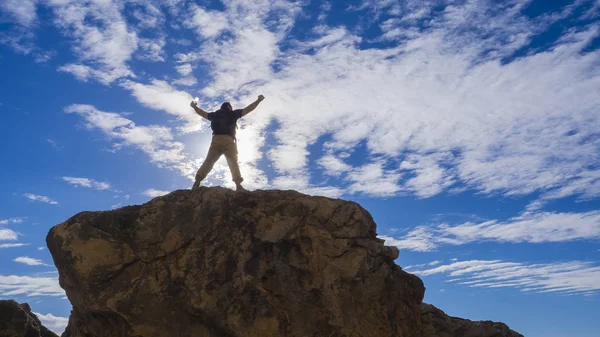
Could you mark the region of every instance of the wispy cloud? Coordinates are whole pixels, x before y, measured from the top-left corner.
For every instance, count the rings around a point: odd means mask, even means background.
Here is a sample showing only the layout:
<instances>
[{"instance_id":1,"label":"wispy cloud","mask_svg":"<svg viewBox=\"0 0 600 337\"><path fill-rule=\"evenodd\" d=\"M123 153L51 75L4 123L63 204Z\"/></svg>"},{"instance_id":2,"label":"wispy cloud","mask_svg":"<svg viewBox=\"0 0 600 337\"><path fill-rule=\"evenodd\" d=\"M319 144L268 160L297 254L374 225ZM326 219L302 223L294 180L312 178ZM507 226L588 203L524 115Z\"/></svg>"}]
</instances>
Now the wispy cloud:
<instances>
[{"instance_id":1,"label":"wispy cloud","mask_svg":"<svg viewBox=\"0 0 600 337\"><path fill-rule=\"evenodd\" d=\"M12 218L8 219L0 220L0 225L14 224L18 224L23 222L23 218L18 218Z\"/></svg>"},{"instance_id":2,"label":"wispy cloud","mask_svg":"<svg viewBox=\"0 0 600 337\"><path fill-rule=\"evenodd\" d=\"M122 84L123 87L131 91L133 96L142 104L152 109L162 110L184 121L186 125L182 130L188 132L204 129L208 126L203 123L193 111L189 104L193 98L190 94L177 90L164 81L154 80L149 84L143 84L125 80Z\"/></svg>"},{"instance_id":3,"label":"wispy cloud","mask_svg":"<svg viewBox=\"0 0 600 337\"><path fill-rule=\"evenodd\" d=\"M149 189L145 191L144 192L143 194L149 197L153 197L151 198L162 196L167 194L171 192L172 191L168 191L153 189Z\"/></svg>"},{"instance_id":4,"label":"wispy cloud","mask_svg":"<svg viewBox=\"0 0 600 337\"><path fill-rule=\"evenodd\" d=\"M497 288L516 288L523 292L571 294L596 294L600 289L600 266L590 262L574 261L538 264L529 263L507 262L499 260L470 260L468 261L460 261L431 268L411 272L423 277L439 274L443 274L448 277L448 281L469 287Z\"/></svg>"},{"instance_id":5,"label":"wispy cloud","mask_svg":"<svg viewBox=\"0 0 600 337\"><path fill-rule=\"evenodd\" d=\"M321 21L299 39L291 30L301 18L305 1L279 0L254 3L244 0L228 0L219 11L183 1L158 4L135 2L127 13L121 2L88 2L50 1L55 25L72 40L77 61L60 68L83 80L96 79L106 84L122 79L117 83L147 107L161 110L178 119L181 133L207 129L188 108L190 97L201 96L202 106L215 107L219 101L251 102L258 93L268 94L260 112L243 122L239 138L248 138L250 146L239 154L248 185L281 188L292 186L307 190L387 196L410 192L424 199L459 187L487 194L520 195L540 193L549 198L579 197L592 198L600 196L599 148L599 96L600 76L596 70L600 55L587 49L600 33L596 25L584 20L544 48L533 48L532 39L563 20L594 17L598 10L587 1L579 1L549 14L532 17L522 13L529 1L476 1L440 3L429 1L366 1L346 8L362 19L330 27L322 20L332 7L329 1L321 5ZM157 62L170 56L176 61L171 72L150 77L136 75L129 64L138 52ZM177 45L176 55L168 55L164 27L170 24L194 32L197 41ZM200 93L192 95L176 87L195 83L194 70L202 65L206 73L201 74L207 83ZM170 128L165 150L145 149L153 162L160 163L156 155L179 156ZM336 187L316 174L315 163L320 165L328 176L336 177ZM171 158L167 161L188 177L193 164L179 170L182 160ZM25 24L37 20L22 11L10 14ZM266 159L275 177L268 177L256 164ZM220 165L212 177L219 182L230 181ZM377 27L382 34L368 37L363 32L369 27ZM122 132L105 130L114 139L127 138ZM345 161L343 156L361 151L352 161ZM265 144L265 132L272 133L271 144Z\"/></svg>"},{"instance_id":6,"label":"wispy cloud","mask_svg":"<svg viewBox=\"0 0 600 337\"><path fill-rule=\"evenodd\" d=\"M37 19L36 8L35 4L37 0L5 0L0 3L0 8L11 16L12 16L14 20L23 26L29 26L35 23Z\"/></svg>"},{"instance_id":7,"label":"wispy cloud","mask_svg":"<svg viewBox=\"0 0 600 337\"><path fill-rule=\"evenodd\" d=\"M317 27L307 41L295 41L299 47L281 51L278 44L285 38L287 24L294 21L297 12L289 1L284 8L281 25L268 26L265 14L275 7L251 5L235 1L220 12L197 7L190 24L203 39L202 51L178 55L182 65L202 61L213 65L214 81L202 91L205 97L229 97L238 87L241 92L233 97L244 100L253 92L272 92L265 104L264 118L271 117L280 122L274 133L276 144L268 151L268 157L278 175L271 183L275 188L294 179L301 185L311 181L310 156L315 156L307 149L322 137L326 137L327 155L319 161L331 174L342 178L346 192L387 196L409 191L420 197L431 197L457 184L486 193L523 195L538 191L560 191L561 195L600 195L600 180L597 169L598 138L593 136L597 129L600 101L596 92L600 79L592 69L599 59L598 53L582 53L583 48L599 33L592 26L584 27L557 42L552 49L511 59L512 55L530 43L530 39L562 16L529 18L520 13L524 3L519 1L462 3L451 4L441 13L429 2L410 1L400 7L389 6L357 7L356 11L377 9L398 16L408 13L421 13L396 24L403 33L392 39L393 24L383 27L390 43L389 47L361 49L362 37L347 27ZM361 142L367 147L363 162L350 168L330 160L352 150ZM252 55L233 53L225 56L215 52L226 43L229 50L253 50ZM417 27L425 17L432 18L430 25ZM289 109L290 105L303 107L301 114ZM207 25L206 22L234 22L228 25ZM573 94L586 98L572 105ZM275 62L279 65L276 72L269 66ZM246 26L236 30L235 21ZM260 45L264 48L248 48L247 45ZM470 28L484 26L483 31Z\"/></svg>"},{"instance_id":8,"label":"wispy cloud","mask_svg":"<svg viewBox=\"0 0 600 337\"><path fill-rule=\"evenodd\" d=\"M183 152L185 147L183 143L172 140L174 137L170 128L163 126L156 125L144 126L138 126L132 121L116 113L101 111L90 105L71 105L64 110L68 113L78 114L85 119L87 127L91 129L98 128L111 140L115 140L114 149L117 150L123 146L131 146L140 149L150 157L150 161L161 167L165 167L177 170L185 176L193 176L196 169L196 164L185 156Z\"/></svg>"},{"instance_id":9,"label":"wispy cloud","mask_svg":"<svg viewBox=\"0 0 600 337\"><path fill-rule=\"evenodd\" d=\"M3 243L4 244L0 244L0 249L3 248L14 248L19 247L31 245L28 243L13 243L9 244Z\"/></svg>"},{"instance_id":10,"label":"wispy cloud","mask_svg":"<svg viewBox=\"0 0 600 337\"><path fill-rule=\"evenodd\" d=\"M62 150L63 148L63 146L59 145L57 141L48 138L46 141L51 147L57 150Z\"/></svg>"},{"instance_id":11,"label":"wispy cloud","mask_svg":"<svg viewBox=\"0 0 600 337\"><path fill-rule=\"evenodd\" d=\"M80 186L89 188L93 188L99 190L105 190L110 188L111 187L109 183L96 181L93 179L77 177L62 177L63 180L72 185L76 186Z\"/></svg>"},{"instance_id":12,"label":"wispy cloud","mask_svg":"<svg viewBox=\"0 0 600 337\"><path fill-rule=\"evenodd\" d=\"M59 286L58 277L36 277L9 275L5 276L0 274L0 295L7 297L13 297L23 295L30 297L35 296L53 296L60 297L65 296L64 290Z\"/></svg>"},{"instance_id":13,"label":"wispy cloud","mask_svg":"<svg viewBox=\"0 0 600 337\"><path fill-rule=\"evenodd\" d=\"M41 260L29 257L23 256L19 257L18 257L13 260L15 262L25 264L32 266L49 266L41 261Z\"/></svg>"},{"instance_id":14,"label":"wispy cloud","mask_svg":"<svg viewBox=\"0 0 600 337\"><path fill-rule=\"evenodd\" d=\"M81 80L96 79L103 83L108 84L119 78L129 76L135 76L127 64L138 47L139 39L137 32L128 25L121 12L121 7L118 3L106 2L100 3L92 2L54 1L48 3L54 14L54 20L57 27L66 35L71 37L75 43L73 50L79 57L78 62L65 65L58 69L72 74Z\"/></svg>"},{"instance_id":15,"label":"wispy cloud","mask_svg":"<svg viewBox=\"0 0 600 337\"><path fill-rule=\"evenodd\" d=\"M387 244L404 249L419 251L430 251L444 245L461 245L476 242L505 242L516 243L525 242L532 243L561 242L588 239L600 239L600 210L581 213L565 213L545 212L531 213L527 212L517 217L504 221L491 220L477 223L468 222L457 225L440 224L436 225L415 227L404 236L396 238L385 235L380 236Z\"/></svg>"},{"instance_id":16,"label":"wispy cloud","mask_svg":"<svg viewBox=\"0 0 600 337\"><path fill-rule=\"evenodd\" d=\"M42 203L46 203L54 205L58 205L58 202L55 201L46 196L37 195L29 193L22 195L30 200L42 202Z\"/></svg>"},{"instance_id":17,"label":"wispy cloud","mask_svg":"<svg viewBox=\"0 0 600 337\"><path fill-rule=\"evenodd\" d=\"M36 248L38 249L36 250L40 251L45 249L45 247L41 246Z\"/></svg>"},{"instance_id":18,"label":"wispy cloud","mask_svg":"<svg viewBox=\"0 0 600 337\"><path fill-rule=\"evenodd\" d=\"M61 317L55 316L51 314L43 314L35 312L33 313L39 318L43 325L54 332L59 335L64 332L68 324L69 318L67 317Z\"/></svg>"}]
</instances>

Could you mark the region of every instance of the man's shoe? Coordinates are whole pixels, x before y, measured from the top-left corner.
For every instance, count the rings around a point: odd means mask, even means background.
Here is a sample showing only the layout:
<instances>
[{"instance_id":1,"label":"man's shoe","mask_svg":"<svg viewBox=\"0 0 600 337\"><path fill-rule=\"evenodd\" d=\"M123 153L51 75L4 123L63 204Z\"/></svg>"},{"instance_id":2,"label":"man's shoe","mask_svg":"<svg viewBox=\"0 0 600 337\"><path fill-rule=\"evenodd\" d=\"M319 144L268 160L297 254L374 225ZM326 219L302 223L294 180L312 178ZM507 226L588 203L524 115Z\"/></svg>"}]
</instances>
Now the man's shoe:
<instances>
[{"instance_id":1,"label":"man's shoe","mask_svg":"<svg viewBox=\"0 0 600 337\"><path fill-rule=\"evenodd\" d=\"M239 185L236 185L236 192L247 192L247 191L241 184L237 184Z\"/></svg>"}]
</instances>

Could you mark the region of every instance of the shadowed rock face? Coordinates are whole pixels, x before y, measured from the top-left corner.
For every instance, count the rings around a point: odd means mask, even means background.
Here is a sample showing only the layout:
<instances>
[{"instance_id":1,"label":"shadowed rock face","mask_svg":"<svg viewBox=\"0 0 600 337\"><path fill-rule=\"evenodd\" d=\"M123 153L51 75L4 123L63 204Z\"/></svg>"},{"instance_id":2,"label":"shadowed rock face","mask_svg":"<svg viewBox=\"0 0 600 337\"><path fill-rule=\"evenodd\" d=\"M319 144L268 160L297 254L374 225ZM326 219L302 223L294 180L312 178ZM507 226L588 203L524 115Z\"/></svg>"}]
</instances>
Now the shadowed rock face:
<instances>
[{"instance_id":1,"label":"shadowed rock face","mask_svg":"<svg viewBox=\"0 0 600 337\"><path fill-rule=\"evenodd\" d=\"M30 306L26 303L20 304L12 300L0 300L0 337L58 337L57 335L43 326L37 316L31 312Z\"/></svg>"},{"instance_id":2,"label":"shadowed rock face","mask_svg":"<svg viewBox=\"0 0 600 337\"><path fill-rule=\"evenodd\" d=\"M424 328L422 337L477 337L481 336L492 337L524 337L515 331L510 330L506 324L489 321L479 321L475 322L465 319L448 316L441 310L430 304L422 303L421 308L422 313L421 318Z\"/></svg>"},{"instance_id":3,"label":"shadowed rock face","mask_svg":"<svg viewBox=\"0 0 600 337\"><path fill-rule=\"evenodd\" d=\"M202 188L196 191L181 190L153 200L141 206L132 206L105 212L83 212L56 226L48 233L47 242L60 275L60 282L73 306L68 329L63 336L85 337L106 336L204 336L209 337L334 336L422 336L425 326L421 321L421 302L425 290L419 278L403 271L394 262L399 250L384 245L376 236L376 227L370 215L356 203L304 195L291 191L261 191L238 193L222 188ZM480 335L485 337L510 335Z\"/></svg>"}]
</instances>

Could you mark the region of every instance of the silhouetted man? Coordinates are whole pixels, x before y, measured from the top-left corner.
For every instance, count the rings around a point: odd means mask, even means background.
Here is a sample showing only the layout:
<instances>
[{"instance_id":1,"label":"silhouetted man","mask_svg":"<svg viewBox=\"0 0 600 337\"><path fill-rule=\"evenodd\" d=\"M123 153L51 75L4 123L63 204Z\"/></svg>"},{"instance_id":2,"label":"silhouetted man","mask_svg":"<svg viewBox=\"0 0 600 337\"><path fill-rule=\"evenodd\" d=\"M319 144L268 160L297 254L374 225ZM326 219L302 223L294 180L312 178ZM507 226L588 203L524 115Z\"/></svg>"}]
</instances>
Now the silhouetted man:
<instances>
[{"instance_id":1,"label":"silhouetted man","mask_svg":"<svg viewBox=\"0 0 600 337\"><path fill-rule=\"evenodd\" d=\"M211 128L213 132L213 136L209 150L205 160L196 175L195 182L192 189L198 188L201 182L208 174L212 169L217 160L224 154L232 175L232 178L236 185L236 191L245 191L241 184L243 180L240 171L238 163L238 155L236 139L237 120L254 110L265 97L263 95L259 95L257 100L243 109L233 110L231 104L228 102L223 103L218 111L209 113L199 108L196 102L192 101L190 105L195 110L197 114L211 122Z\"/></svg>"}]
</instances>

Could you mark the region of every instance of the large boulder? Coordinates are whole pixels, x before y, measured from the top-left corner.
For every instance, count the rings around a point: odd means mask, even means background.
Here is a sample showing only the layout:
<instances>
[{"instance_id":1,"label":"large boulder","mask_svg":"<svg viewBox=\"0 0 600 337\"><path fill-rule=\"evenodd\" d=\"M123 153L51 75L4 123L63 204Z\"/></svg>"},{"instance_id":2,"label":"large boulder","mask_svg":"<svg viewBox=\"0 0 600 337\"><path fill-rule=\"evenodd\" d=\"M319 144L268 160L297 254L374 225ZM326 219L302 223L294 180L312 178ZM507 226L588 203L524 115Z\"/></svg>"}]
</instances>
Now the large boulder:
<instances>
[{"instance_id":1,"label":"large boulder","mask_svg":"<svg viewBox=\"0 0 600 337\"><path fill-rule=\"evenodd\" d=\"M238 193L222 188L201 188L195 191L181 190L156 198L141 206L132 206L106 212L83 212L54 227L47 236L47 243L60 274L60 282L73 306L68 328L63 336L83 337L158 336L230 337L309 336L422 336L421 306L425 288L419 278L404 271L394 263L399 253L395 247L387 247L376 236L376 226L368 212L354 202L307 196L293 191L261 191Z\"/></svg>"},{"instance_id":2,"label":"large boulder","mask_svg":"<svg viewBox=\"0 0 600 337\"><path fill-rule=\"evenodd\" d=\"M58 337L56 334L44 327L36 315L31 310L30 306L26 303L20 304L13 300L0 300L0 337Z\"/></svg>"}]
</instances>

